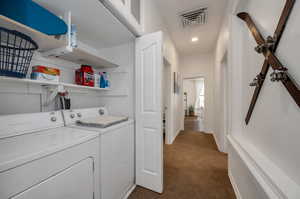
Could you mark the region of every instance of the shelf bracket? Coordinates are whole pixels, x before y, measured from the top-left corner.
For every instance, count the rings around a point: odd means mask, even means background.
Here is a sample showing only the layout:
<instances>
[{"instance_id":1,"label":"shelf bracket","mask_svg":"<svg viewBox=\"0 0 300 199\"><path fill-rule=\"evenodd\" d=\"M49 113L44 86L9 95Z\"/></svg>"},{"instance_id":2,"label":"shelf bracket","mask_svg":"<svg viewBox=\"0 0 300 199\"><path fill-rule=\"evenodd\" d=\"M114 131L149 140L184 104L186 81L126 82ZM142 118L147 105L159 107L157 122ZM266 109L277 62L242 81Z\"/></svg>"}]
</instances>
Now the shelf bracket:
<instances>
[{"instance_id":1,"label":"shelf bracket","mask_svg":"<svg viewBox=\"0 0 300 199\"><path fill-rule=\"evenodd\" d=\"M73 52L72 41L72 15L70 11L67 11L64 16L64 20L67 24L68 28L68 31L65 37L66 41L66 46L59 48L50 50L42 53L43 56L46 57L59 57Z\"/></svg>"}]
</instances>

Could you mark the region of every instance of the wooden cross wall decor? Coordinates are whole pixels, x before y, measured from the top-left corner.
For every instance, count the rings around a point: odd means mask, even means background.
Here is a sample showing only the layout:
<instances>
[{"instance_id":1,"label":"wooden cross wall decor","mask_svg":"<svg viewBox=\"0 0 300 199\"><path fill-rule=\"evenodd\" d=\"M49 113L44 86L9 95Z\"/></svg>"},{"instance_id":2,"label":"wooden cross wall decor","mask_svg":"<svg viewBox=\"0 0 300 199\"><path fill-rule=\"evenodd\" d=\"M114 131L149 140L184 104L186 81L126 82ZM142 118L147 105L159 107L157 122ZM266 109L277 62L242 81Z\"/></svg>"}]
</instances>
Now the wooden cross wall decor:
<instances>
[{"instance_id":1,"label":"wooden cross wall decor","mask_svg":"<svg viewBox=\"0 0 300 199\"><path fill-rule=\"evenodd\" d=\"M282 82L285 87L296 103L300 107L300 91L297 85L288 73L288 69L284 66L274 54L276 51L289 17L292 11L295 1L296 0L287 0L284 9L282 13L277 27L273 36L268 36L266 40L262 36L249 14L245 12L240 13L236 15L246 23L258 45L254 50L260 54L264 54L265 60L260 73L256 77L250 84L250 86L256 86L247 115L245 119L246 124L248 124L250 120L252 114L260 92L267 74L270 67L271 66L274 71L271 75L271 82Z\"/></svg>"}]
</instances>

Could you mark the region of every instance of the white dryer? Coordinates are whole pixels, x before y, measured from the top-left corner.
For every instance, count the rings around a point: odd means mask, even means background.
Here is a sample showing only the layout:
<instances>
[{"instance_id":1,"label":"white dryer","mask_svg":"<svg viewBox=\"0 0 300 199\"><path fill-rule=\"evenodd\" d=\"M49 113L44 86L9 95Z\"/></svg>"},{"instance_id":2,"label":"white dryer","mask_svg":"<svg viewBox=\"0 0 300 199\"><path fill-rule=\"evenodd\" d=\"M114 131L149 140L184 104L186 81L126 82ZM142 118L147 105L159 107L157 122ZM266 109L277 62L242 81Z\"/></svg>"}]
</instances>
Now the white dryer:
<instances>
[{"instance_id":1,"label":"white dryer","mask_svg":"<svg viewBox=\"0 0 300 199\"><path fill-rule=\"evenodd\" d=\"M70 110L64 111L63 113L67 126L78 129L88 130L92 132L98 132L100 136L100 169L101 199L119 199L126 198L133 189L134 187L134 122L131 118L124 121L124 117L116 117L110 116L106 108L102 107L96 108ZM78 124L79 121L88 121L88 123L92 123L94 121L98 121L97 125L91 124L84 126L82 124Z\"/></svg>"},{"instance_id":2,"label":"white dryer","mask_svg":"<svg viewBox=\"0 0 300 199\"><path fill-rule=\"evenodd\" d=\"M49 113L42 113L2 116L0 116L0 199L87 199L100 198L99 191L99 182L98 178L99 174L99 135L78 129L64 127L64 123L61 112L53 112Z\"/></svg>"}]
</instances>

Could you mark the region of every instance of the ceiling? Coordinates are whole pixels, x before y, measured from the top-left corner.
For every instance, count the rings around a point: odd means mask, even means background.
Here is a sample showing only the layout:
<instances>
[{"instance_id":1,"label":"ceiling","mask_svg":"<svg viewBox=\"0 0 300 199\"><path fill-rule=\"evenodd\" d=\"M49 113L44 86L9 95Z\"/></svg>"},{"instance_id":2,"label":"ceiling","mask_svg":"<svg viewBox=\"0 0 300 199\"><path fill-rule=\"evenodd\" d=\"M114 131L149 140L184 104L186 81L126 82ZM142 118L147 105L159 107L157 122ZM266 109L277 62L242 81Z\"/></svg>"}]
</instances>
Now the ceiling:
<instances>
[{"instance_id":1,"label":"ceiling","mask_svg":"<svg viewBox=\"0 0 300 199\"><path fill-rule=\"evenodd\" d=\"M159 9L161 14L164 19L170 34L178 50L181 54L202 53L210 52L214 50L222 21L224 15L226 11L227 1L228 0L165 0L156 0ZM204 7L208 7L208 13L207 24L203 25L196 25L191 27L183 28L179 16L182 12L189 11ZM198 42L193 43L191 40L193 36L199 38Z\"/></svg>"}]
</instances>

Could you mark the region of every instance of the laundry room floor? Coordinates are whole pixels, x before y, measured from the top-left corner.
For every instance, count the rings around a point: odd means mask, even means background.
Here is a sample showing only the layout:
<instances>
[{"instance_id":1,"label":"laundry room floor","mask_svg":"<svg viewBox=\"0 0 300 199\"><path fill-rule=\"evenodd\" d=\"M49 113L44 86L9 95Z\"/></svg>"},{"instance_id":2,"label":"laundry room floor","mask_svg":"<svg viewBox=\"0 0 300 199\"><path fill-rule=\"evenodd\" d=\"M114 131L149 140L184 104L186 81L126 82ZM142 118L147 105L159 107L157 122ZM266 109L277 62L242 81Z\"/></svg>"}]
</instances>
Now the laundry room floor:
<instances>
[{"instance_id":1,"label":"laundry room floor","mask_svg":"<svg viewBox=\"0 0 300 199\"><path fill-rule=\"evenodd\" d=\"M227 155L218 151L216 144L212 135L190 130L180 132L173 145L164 145L164 190L163 194L158 194L143 188L137 187L130 196L129 199L236 199L235 195L227 173Z\"/></svg>"}]
</instances>

